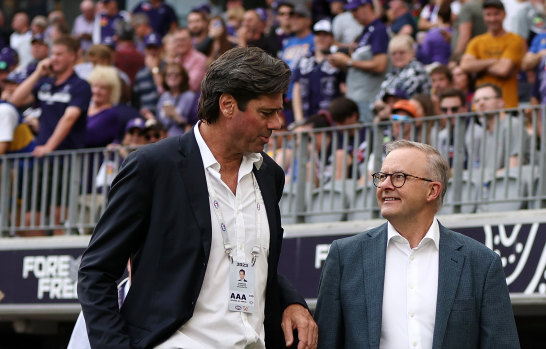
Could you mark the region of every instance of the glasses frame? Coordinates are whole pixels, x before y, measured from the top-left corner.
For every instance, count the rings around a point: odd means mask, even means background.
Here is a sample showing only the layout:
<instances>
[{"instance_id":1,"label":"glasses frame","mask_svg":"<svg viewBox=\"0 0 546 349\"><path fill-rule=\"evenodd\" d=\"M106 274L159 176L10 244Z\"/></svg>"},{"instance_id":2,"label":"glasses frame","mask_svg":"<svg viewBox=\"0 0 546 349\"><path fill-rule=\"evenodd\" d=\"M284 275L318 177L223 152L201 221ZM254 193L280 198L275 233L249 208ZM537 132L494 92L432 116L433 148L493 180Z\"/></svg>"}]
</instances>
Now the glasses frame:
<instances>
[{"instance_id":1,"label":"glasses frame","mask_svg":"<svg viewBox=\"0 0 546 349\"><path fill-rule=\"evenodd\" d=\"M444 113L446 113L450 111L451 112L456 113L458 109L459 109L463 106L457 106L455 107L440 107L440 110Z\"/></svg>"},{"instance_id":2,"label":"glasses frame","mask_svg":"<svg viewBox=\"0 0 546 349\"><path fill-rule=\"evenodd\" d=\"M387 173L379 171L372 174L372 181L375 187L380 188L382 187L380 185L384 182L390 177L391 184L396 188L401 188L406 183L407 177L410 177L418 179L429 182L435 182L434 180L405 173L405 172L400 171L396 171L392 173ZM401 185L395 185L395 184L392 179L394 175L402 175L403 177L403 181ZM382 175L386 177L382 180L378 177Z\"/></svg>"}]
</instances>

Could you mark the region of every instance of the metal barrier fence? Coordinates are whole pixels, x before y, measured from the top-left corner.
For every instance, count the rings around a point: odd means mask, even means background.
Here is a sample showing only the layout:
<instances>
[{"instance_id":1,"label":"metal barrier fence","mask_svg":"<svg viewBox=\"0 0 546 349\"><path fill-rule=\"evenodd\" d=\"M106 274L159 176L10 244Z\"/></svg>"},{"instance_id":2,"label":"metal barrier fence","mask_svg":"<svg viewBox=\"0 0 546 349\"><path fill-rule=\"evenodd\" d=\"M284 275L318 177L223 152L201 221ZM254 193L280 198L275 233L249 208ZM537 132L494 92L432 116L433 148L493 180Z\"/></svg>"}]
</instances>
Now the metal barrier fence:
<instances>
[{"instance_id":1,"label":"metal barrier fence","mask_svg":"<svg viewBox=\"0 0 546 349\"><path fill-rule=\"evenodd\" d=\"M2 236L23 235L21 236L64 234L77 234L90 233L104 210L108 187L122 161L120 154L117 150L99 149L82 149L71 151L56 151L41 159L35 158L28 154L10 154L0 157L0 231Z\"/></svg>"},{"instance_id":2,"label":"metal barrier fence","mask_svg":"<svg viewBox=\"0 0 546 349\"><path fill-rule=\"evenodd\" d=\"M505 116L497 112L486 117L471 113L452 116L437 116L399 122L387 122L310 130L304 129L274 134L266 149L281 165L286 173L286 184L280 206L284 224L327 222L378 218L379 214L370 174L380 169L384 151L384 144L393 139L405 138L431 144L439 149L452 166L452 174L441 214L507 211L546 207L546 186L543 180L546 175L546 139L540 136L546 133L546 125L540 121L546 106L504 110ZM70 234L90 233L104 209L107 199L107 190L123 159L117 150L99 149L82 149L73 151L58 151L38 160L27 154L8 154L0 157L0 236ZM487 119L496 127L486 130Z\"/></svg>"},{"instance_id":3,"label":"metal barrier fence","mask_svg":"<svg viewBox=\"0 0 546 349\"><path fill-rule=\"evenodd\" d=\"M441 214L510 211L522 209L536 209L545 207L546 191L545 179L546 139L540 135L546 135L545 125L540 121L546 106L537 106L493 112L483 115L472 113L411 119L403 122L389 122L286 133L280 133L272 141L269 151L283 167L287 174L281 209L284 223L311 223L380 218L375 195L376 189L371 180L370 174L380 169L386 143L394 139L404 138L434 145L450 163L452 173Z\"/></svg>"}]
</instances>

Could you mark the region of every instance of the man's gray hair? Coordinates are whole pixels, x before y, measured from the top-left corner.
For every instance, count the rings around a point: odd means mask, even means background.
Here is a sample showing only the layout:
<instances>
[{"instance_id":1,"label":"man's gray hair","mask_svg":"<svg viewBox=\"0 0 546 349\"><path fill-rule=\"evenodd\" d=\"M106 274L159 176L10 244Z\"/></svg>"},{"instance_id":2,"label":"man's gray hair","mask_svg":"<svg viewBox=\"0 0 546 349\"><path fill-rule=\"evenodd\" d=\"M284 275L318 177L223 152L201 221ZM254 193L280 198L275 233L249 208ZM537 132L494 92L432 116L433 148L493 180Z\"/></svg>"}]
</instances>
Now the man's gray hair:
<instances>
[{"instance_id":1,"label":"man's gray hair","mask_svg":"<svg viewBox=\"0 0 546 349\"><path fill-rule=\"evenodd\" d=\"M388 154L394 150L402 148L412 148L417 149L425 153L428 159L428 167L427 172L430 173L431 179L435 181L439 181L442 185L442 191L438 199L438 210L441 208L447 189L450 173L450 167L446 159L433 147L427 144L405 140L397 140L386 145L386 153Z\"/></svg>"},{"instance_id":2,"label":"man's gray hair","mask_svg":"<svg viewBox=\"0 0 546 349\"><path fill-rule=\"evenodd\" d=\"M237 47L227 51L211 64L201 84L201 93L198 104L198 118L209 123L213 123L218 119L220 111L219 106L219 99L222 94L229 94L234 97L240 110L244 111L249 101L258 98L263 95L271 95L279 93L285 93L288 89L291 74L290 69L285 62L268 54L260 48L254 47Z\"/></svg>"}]
</instances>

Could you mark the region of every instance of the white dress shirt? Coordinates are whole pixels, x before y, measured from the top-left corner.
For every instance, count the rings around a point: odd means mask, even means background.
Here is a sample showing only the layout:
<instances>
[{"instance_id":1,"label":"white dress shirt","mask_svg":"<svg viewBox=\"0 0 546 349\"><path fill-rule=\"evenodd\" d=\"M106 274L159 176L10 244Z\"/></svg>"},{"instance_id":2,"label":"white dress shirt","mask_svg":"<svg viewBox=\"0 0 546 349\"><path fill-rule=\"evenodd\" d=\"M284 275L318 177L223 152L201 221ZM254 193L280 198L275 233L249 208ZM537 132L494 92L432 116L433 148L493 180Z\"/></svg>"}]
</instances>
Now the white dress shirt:
<instances>
[{"instance_id":1,"label":"white dress shirt","mask_svg":"<svg viewBox=\"0 0 546 349\"><path fill-rule=\"evenodd\" d=\"M265 348L264 316L270 232L265 210L257 211L252 169L254 165L259 169L263 160L259 153L249 153L244 155L239 171L237 188L235 195L221 179L220 166L200 134L198 124L194 128L195 135L208 178L213 191L209 187L209 196L213 193L221 208L231 243L235 246L233 251L234 259L250 262L252 249L255 243L257 235L256 221L260 221L261 239L261 248L255 264L255 303L254 314L228 311L229 289L229 262L224 249L223 239L218 218L214 213L215 209L209 199L212 228L212 239L209 259L202 287L191 319L186 323L166 341L155 348L183 348L187 349L200 348ZM260 219L256 214L261 214Z\"/></svg>"},{"instance_id":2,"label":"white dress shirt","mask_svg":"<svg viewBox=\"0 0 546 349\"><path fill-rule=\"evenodd\" d=\"M415 248L410 248L409 242L397 232L389 222L386 256L380 348L385 349L418 348L424 349L432 347L435 319L438 282L439 248L439 223L434 219L425 236Z\"/></svg>"},{"instance_id":3,"label":"white dress shirt","mask_svg":"<svg viewBox=\"0 0 546 349\"><path fill-rule=\"evenodd\" d=\"M33 60L33 55L32 57L31 50L32 33L29 29L26 33L21 33L13 32L10 37L10 47L16 50L19 58L19 62L17 68L18 71L22 71L26 69L27 65Z\"/></svg>"}]
</instances>

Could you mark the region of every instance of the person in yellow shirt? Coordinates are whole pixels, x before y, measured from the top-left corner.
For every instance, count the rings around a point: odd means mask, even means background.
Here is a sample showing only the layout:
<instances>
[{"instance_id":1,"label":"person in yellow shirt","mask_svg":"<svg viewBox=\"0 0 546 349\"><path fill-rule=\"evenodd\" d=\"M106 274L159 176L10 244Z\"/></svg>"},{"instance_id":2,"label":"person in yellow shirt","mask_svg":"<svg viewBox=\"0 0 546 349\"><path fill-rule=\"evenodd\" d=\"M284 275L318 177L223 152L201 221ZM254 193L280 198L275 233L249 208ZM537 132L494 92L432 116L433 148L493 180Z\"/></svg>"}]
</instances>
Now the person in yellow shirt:
<instances>
[{"instance_id":1,"label":"person in yellow shirt","mask_svg":"<svg viewBox=\"0 0 546 349\"><path fill-rule=\"evenodd\" d=\"M506 108L514 108L518 106L518 84L517 77L523 57L527 49L524 40L519 35L505 31L503 27L503 21L506 15L503 3L499 0L485 0L483 3L483 17L487 28L487 32L474 38L470 41L462 58L461 63L461 67L465 72L477 75L477 85L489 82L498 85L502 90Z\"/></svg>"}]
</instances>

